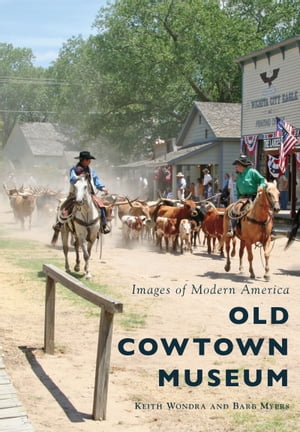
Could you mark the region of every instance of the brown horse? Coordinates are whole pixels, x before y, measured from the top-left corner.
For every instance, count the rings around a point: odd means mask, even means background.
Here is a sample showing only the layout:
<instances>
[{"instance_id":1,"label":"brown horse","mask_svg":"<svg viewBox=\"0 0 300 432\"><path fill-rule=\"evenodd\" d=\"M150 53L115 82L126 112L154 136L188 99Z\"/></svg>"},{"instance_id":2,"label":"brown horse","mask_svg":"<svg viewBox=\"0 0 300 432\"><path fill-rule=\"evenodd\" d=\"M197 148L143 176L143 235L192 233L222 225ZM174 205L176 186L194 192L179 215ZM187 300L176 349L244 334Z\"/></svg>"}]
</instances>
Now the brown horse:
<instances>
[{"instance_id":1,"label":"brown horse","mask_svg":"<svg viewBox=\"0 0 300 432\"><path fill-rule=\"evenodd\" d=\"M265 265L265 270L264 279L270 280L269 271L269 258L270 254L271 234L273 226L273 213L277 213L280 209L279 198L279 192L276 185L276 181L273 182L268 182L266 188L259 190L255 199L246 214L241 218L239 222L234 228L234 234L240 239L239 260L239 271L243 270L242 260L245 247L247 250L248 256L250 277L255 278L252 264L253 258L252 245L258 243L262 245L264 251ZM228 273L230 269L230 250L231 238L226 235L228 231L230 214L235 202L227 207L224 216L224 225L223 236L220 243L220 247L225 243L226 256L227 258L225 269Z\"/></svg>"}]
</instances>

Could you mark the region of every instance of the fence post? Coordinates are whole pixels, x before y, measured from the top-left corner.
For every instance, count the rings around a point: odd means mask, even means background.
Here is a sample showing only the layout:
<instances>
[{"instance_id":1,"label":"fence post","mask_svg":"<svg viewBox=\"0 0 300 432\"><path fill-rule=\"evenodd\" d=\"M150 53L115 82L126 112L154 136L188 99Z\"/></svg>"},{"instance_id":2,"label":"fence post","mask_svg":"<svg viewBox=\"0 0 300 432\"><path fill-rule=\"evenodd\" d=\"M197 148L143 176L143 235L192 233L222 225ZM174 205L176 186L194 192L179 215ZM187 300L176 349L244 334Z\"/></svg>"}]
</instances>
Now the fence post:
<instances>
[{"instance_id":1,"label":"fence post","mask_svg":"<svg viewBox=\"0 0 300 432\"><path fill-rule=\"evenodd\" d=\"M100 323L98 339L97 358L95 378L95 383L93 407L93 420L106 420L106 414L107 398L109 375L111 348L112 342L113 322L114 314L123 312L123 304L98 293L90 289L68 274L52 265L44 264L43 269L47 277L46 280L45 320L44 335L44 351L49 354L54 354L55 313L55 300L56 282L60 283L78 295L96 305L101 307Z\"/></svg>"},{"instance_id":2,"label":"fence post","mask_svg":"<svg viewBox=\"0 0 300 432\"><path fill-rule=\"evenodd\" d=\"M95 385L94 391L93 412L93 420L106 420L106 415L107 399L109 375L110 357L111 352L112 336L114 314L109 312L102 306L101 311L100 326L98 338L97 358L96 362Z\"/></svg>"},{"instance_id":3,"label":"fence post","mask_svg":"<svg viewBox=\"0 0 300 432\"><path fill-rule=\"evenodd\" d=\"M55 321L55 302L56 284L54 279L47 275L46 285L45 304L45 313L44 336L44 349L46 353L50 354L54 354L54 343Z\"/></svg>"}]
</instances>

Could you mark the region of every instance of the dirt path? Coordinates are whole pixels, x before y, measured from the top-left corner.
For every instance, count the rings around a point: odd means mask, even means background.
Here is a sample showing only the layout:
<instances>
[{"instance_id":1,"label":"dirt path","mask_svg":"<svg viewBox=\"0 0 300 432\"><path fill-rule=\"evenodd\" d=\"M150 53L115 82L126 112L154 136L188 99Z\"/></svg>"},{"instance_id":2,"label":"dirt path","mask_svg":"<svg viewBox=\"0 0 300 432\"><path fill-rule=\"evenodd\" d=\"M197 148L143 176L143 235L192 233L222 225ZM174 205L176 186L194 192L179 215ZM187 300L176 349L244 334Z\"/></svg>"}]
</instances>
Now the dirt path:
<instances>
[{"instance_id":1,"label":"dirt path","mask_svg":"<svg viewBox=\"0 0 300 432\"><path fill-rule=\"evenodd\" d=\"M24 248L23 260L28 260L28 272L10 258L9 248L1 247L1 316L0 335L5 357L5 364L36 432L137 431L144 432L160 430L173 432L182 431L208 432L243 431L299 431L299 355L300 351L299 332L299 243L295 243L288 251L284 251L285 238L277 240L271 256L272 281L265 283L259 250L255 251L256 280L248 280L248 273L238 274L238 260L234 258L232 273L224 273L224 260L216 254L208 256L203 245L199 247L191 254L159 253L153 245L145 244L129 248L122 246L120 230L115 227L111 235L105 237L101 261L95 249L91 266L95 282L106 287L104 293L124 303L124 312L115 319L109 388L107 422L94 422L91 417L99 317L97 310L90 310L65 295L63 289L58 289L56 319L56 354L52 356L43 354L44 286L39 277L30 275L30 259L40 259L46 263L57 263L63 269L62 249L49 247L52 223L34 221L32 232L22 232L14 223L8 207L4 205L0 214L2 238L37 240L37 246L33 250ZM264 344L258 355L241 355L236 338L257 340L264 339ZM166 355L161 342L161 338L182 340L189 339L183 355ZM283 387L276 382L272 388L266 385L266 375L268 368L277 372L288 369L288 387ZM158 369L169 371L179 370L179 386L168 383L162 387L158 386ZM243 307L249 311L249 322L239 325L231 323L228 312L235 307ZM288 337L288 355L269 354L268 338L280 341ZM271 307L284 308L289 314L287 322L279 325L270 323ZM136 354L132 356L121 355L117 344L124 338L134 338ZM253 382L257 368L262 371L262 385L250 387L243 383L244 369L251 371ZM195 382L197 370L203 370L203 383L198 386L186 385L183 380L185 368L191 370L191 381ZM237 369L239 386L225 386L224 369ZM146 352L157 343L157 353L147 356L139 352L139 343L146 338L151 339L150 344L144 346ZM207 385L213 380L206 375L211 368L219 370L222 378L218 386ZM267 319L267 324L252 324L253 307L260 309L260 319ZM192 338L211 339L205 346L205 355L199 355L199 346ZM217 350L224 352L231 340L233 345L231 354L218 355ZM266 402L282 404L279 408L266 408ZM178 402L176 409L169 410L171 402ZM147 294L137 294L137 288L144 288ZM256 287L259 294L246 293ZM261 293L264 288L269 289L270 293ZM253 424L262 428L252 429ZM227 340L221 344L221 337Z\"/></svg>"}]
</instances>

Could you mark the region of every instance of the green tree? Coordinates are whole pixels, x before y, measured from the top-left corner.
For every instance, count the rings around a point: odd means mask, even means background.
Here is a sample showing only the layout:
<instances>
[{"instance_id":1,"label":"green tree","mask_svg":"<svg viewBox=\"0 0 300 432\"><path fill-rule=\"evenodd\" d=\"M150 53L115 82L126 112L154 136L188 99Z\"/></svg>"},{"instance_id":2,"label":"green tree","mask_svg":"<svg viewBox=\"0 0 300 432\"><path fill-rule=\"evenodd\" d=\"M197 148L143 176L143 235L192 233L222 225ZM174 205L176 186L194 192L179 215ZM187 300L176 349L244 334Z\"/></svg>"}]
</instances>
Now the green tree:
<instances>
[{"instance_id":1,"label":"green tree","mask_svg":"<svg viewBox=\"0 0 300 432\"><path fill-rule=\"evenodd\" d=\"M233 59L270 44L294 35L299 26L299 1L259 0L236 1L198 0L117 0L110 7L100 10L95 22L97 34L84 41L79 38L74 38L65 44L52 71L56 78L68 80L69 86L57 89L57 109L64 120L76 122L86 134L94 138L101 136L106 138L118 152L121 159L128 159L129 155L146 156L157 136L165 137L176 137L194 100L202 101L241 102L241 70Z\"/></svg>"},{"instance_id":2,"label":"green tree","mask_svg":"<svg viewBox=\"0 0 300 432\"><path fill-rule=\"evenodd\" d=\"M32 63L34 57L31 50L26 48L15 48L10 44L0 43L0 102L1 144L5 144L14 125L16 120L31 121L41 121L45 120L48 104L47 92L44 83L45 70L42 68L35 68Z\"/></svg>"}]
</instances>

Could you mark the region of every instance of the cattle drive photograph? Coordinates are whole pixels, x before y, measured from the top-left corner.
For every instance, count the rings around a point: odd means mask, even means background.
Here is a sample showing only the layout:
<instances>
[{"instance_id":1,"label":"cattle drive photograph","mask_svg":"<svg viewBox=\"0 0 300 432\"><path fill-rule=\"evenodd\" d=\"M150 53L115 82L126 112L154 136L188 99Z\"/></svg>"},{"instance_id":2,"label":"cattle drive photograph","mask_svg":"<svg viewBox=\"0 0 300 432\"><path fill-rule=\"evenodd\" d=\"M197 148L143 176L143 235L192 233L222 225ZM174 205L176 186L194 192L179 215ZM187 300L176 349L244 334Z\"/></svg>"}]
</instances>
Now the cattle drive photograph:
<instances>
[{"instance_id":1,"label":"cattle drive photograph","mask_svg":"<svg viewBox=\"0 0 300 432\"><path fill-rule=\"evenodd\" d=\"M206 429L224 430L222 424L236 424L236 411L231 407L240 405L238 416L243 415L250 397L253 404L277 404L277 400L284 401L284 410L288 409L293 423L293 404L298 394L296 350L287 357L280 355L269 357L268 353L243 357L236 349L233 355L217 356L209 349L204 357L191 350L179 357L175 354L166 358L161 350L150 358L138 352L138 343L146 338L156 343L161 338L183 340L188 337L205 338L209 341L245 339L250 336L270 337L273 333L270 315L271 307L280 306L292 316L297 313L298 244L297 239L286 249L290 227L285 231L276 221L274 209L277 205L279 193L273 183L258 195L254 203L247 202L235 235L226 237L222 248L223 233L227 233L231 204L226 208L218 205L216 201L166 198L159 194L156 200L143 200L133 196L115 193L99 194L106 211L109 234L102 233L98 219L99 211L94 212L86 176L79 176L73 189L73 211L63 219L61 208L68 194L54 188L17 186L11 189L4 183L1 201L2 241L2 269L4 286L2 307L7 311L2 326L7 326L14 315L22 317L8 341L4 342L4 353L15 384L32 422L42 431L48 431L36 409L36 397L43 411L47 409L47 421L56 430L99 430L92 417L95 365L100 316L89 305L69 295L61 285L57 287L55 351L53 355L43 353L43 341L45 281L42 275L42 265L51 264L83 283L90 283L93 290L123 303L123 312L115 317L112 342L106 415L103 425L105 431L126 430L181 430L182 421L192 429L200 417ZM272 370L288 369L293 380L288 387L277 385L271 398L266 381L253 391L241 378L238 389L234 392L221 384L216 390L203 383L190 388L182 381L177 388L170 382L158 388L157 371L163 368L190 370L193 377L200 369L207 374L211 368L219 370L250 368L253 376L260 370ZM233 307L243 305L250 313L261 307L260 318L266 325L257 329L250 324L238 327L229 324L228 313ZM243 234L243 224L255 225L249 229L263 232L252 243L252 260L255 276L247 268L241 269L241 248L249 236ZM276 327L276 339L285 338L288 324L289 338L297 347L297 326L291 323ZM119 354L118 342L130 338L130 349L136 354L127 358ZM266 201L263 207L267 213L261 218L255 208L262 200ZM269 258L266 262L264 243L267 239ZM251 418L259 418L259 410L251 410ZM254 222L254 219L266 221L271 227ZM16 337L20 340L14 348L10 341ZM271 418L272 410L264 409L264 415ZM274 227L277 239L269 238ZM235 246L236 256L232 251L228 246ZM30 265L23 260L30 255ZM176 406L170 414L170 403ZM12 282L15 286L14 294L11 289ZM227 269L229 256L231 269ZM50 381L44 381L45 373ZM29 326L22 325L25 319Z\"/></svg>"}]
</instances>

